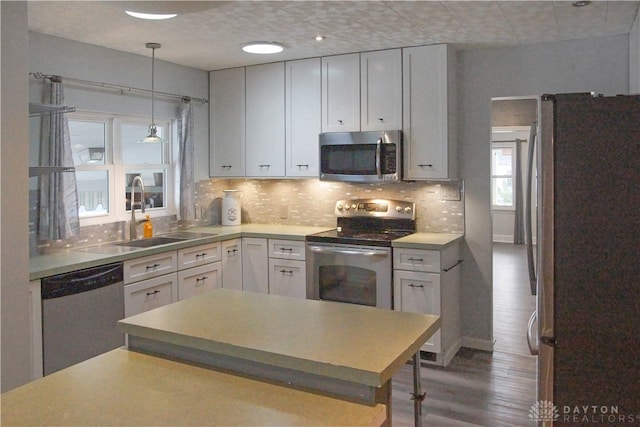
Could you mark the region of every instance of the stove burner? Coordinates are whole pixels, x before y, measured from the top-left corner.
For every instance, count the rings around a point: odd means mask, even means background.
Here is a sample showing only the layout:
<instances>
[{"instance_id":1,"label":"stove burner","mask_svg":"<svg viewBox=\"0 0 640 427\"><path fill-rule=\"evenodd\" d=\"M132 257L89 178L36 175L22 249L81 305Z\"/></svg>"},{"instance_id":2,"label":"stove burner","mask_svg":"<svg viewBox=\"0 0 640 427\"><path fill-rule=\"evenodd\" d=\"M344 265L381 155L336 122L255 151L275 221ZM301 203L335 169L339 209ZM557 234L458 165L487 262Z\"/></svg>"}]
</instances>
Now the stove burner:
<instances>
[{"instance_id":1,"label":"stove burner","mask_svg":"<svg viewBox=\"0 0 640 427\"><path fill-rule=\"evenodd\" d=\"M375 199L364 199L366 200L339 201L336 205L337 225L336 229L307 236L307 241L316 242L338 243L358 245L379 246L391 246L391 241L414 233L416 228L414 216L414 208L413 203ZM350 206L349 211L345 211L347 206ZM374 205L377 209L369 208Z\"/></svg>"}]
</instances>

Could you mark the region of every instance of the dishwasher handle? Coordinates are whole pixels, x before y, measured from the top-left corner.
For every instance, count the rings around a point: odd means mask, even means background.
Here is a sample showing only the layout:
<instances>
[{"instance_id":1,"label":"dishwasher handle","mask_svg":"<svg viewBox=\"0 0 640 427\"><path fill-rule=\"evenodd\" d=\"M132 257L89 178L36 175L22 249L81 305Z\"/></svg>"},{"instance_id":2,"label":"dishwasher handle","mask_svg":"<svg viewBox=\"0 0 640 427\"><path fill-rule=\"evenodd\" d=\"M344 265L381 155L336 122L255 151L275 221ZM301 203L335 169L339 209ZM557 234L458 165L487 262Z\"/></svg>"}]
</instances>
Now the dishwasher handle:
<instances>
[{"instance_id":1,"label":"dishwasher handle","mask_svg":"<svg viewBox=\"0 0 640 427\"><path fill-rule=\"evenodd\" d=\"M57 298L76 294L89 291L118 283L123 282L123 263L119 262L61 274L43 278L41 285L41 300Z\"/></svg>"}]
</instances>

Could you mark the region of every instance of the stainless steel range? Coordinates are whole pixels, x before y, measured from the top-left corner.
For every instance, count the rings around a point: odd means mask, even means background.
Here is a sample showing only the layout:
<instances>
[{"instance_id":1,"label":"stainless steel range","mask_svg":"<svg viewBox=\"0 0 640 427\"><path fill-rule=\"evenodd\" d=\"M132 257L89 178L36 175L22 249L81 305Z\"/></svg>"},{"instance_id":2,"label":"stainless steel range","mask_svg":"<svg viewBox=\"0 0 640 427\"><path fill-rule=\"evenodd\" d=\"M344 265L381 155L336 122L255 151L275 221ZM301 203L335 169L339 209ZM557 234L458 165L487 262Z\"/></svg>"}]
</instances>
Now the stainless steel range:
<instances>
[{"instance_id":1,"label":"stainless steel range","mask_svg":"<svg viewBox=\"0 0 640 427\"><path fill-rule=\"evenodd\" d=\"M415 232L415 204L410 202L380 199L338 200L335 209L338 224L336 229L307 236L306 241L307 261L307 298L350 303L393 309L392 288L392 251L391 244L393 240Z\"/></svg>"}]
</instances>

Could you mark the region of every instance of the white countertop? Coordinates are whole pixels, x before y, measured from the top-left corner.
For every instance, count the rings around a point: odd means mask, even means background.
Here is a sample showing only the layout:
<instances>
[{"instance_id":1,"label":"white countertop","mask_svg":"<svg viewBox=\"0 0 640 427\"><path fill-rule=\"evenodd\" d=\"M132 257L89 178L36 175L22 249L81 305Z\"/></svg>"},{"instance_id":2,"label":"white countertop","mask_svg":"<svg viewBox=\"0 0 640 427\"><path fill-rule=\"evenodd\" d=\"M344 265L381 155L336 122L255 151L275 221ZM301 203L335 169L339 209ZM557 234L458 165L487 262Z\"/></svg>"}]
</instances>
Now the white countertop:
<instances>
[{"instance_id":1,"label":"white countertop","mask_svg":"<svg viewBox=\"0 0 640 427\"><path fill-rule=\"evenodd\" d=\"M376 387L385 384L398 369L405 364L440 327L440 318L436 316L402 312L350 304L300 299L224 289L217 289L210 292L122 320L118 325L121 331L139 337L246 360Z\"/></svg>"},{"instance_id":2,"label":"white countertop","mask_svg":"<svg viewBox=\"0 0 640 427\"><path fill-rule=\"evenodd\" d=\"M117 349L2 394L2 424L14 426L273 426L380 426L386 418L386 407L380 404L368 406L280 386L122 349Z\"/></svg>"}]
</instances>

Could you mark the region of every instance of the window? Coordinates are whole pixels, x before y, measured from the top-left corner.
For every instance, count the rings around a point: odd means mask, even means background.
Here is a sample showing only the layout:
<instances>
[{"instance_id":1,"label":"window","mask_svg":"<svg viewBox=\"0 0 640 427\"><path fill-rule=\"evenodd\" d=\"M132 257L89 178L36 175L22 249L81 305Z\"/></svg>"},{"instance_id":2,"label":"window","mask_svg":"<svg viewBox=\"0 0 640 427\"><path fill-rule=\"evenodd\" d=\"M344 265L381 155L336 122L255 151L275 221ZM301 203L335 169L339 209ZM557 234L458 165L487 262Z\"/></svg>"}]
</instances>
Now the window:
<instances>
[{"instance_id":1,"label":"window","mask_svg":"<svg viewBox=\"0 0 640 427\"><path fill-rule=\"evenodd\" d=\"M135 142L147 135L150 119L144 118L95 113L72 113L68 114L70 136L76 174L81 225L86 225L130 219L131 182L135 176L140 175L145 187L145 205L147 212L153 216L174 214L176 210L173 201L173 176L171 157L171 122L157 120L158 134L169 140L168 144L139 144ZM135 190L136 203L139 202L139 191Z\"/></svg>"},{"instance_id":2,"label":"window","mask_svg":"<svg viewBox=\"0 0 640 427\"><path fill-rule=\"evenodd\" d=\"M499 210L513 210L515 206L514 180L516 147L515 143L509 142L494 142L492 145L492 159L491 163L492 183L492 208Z\"/></svg>"}]
</instances>

